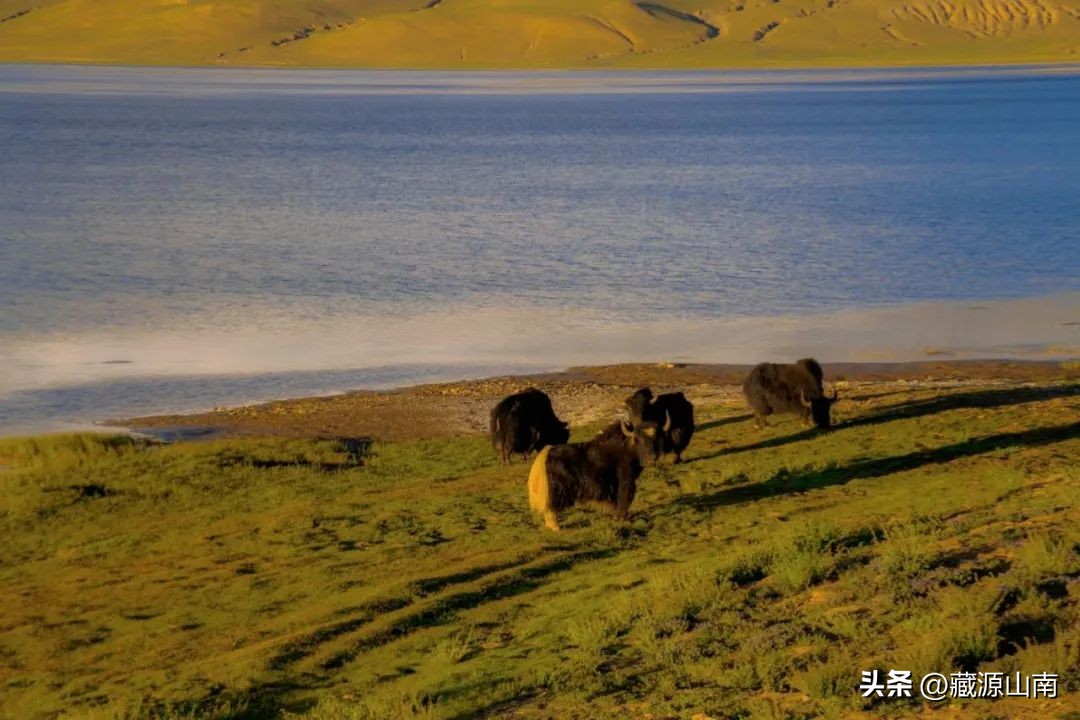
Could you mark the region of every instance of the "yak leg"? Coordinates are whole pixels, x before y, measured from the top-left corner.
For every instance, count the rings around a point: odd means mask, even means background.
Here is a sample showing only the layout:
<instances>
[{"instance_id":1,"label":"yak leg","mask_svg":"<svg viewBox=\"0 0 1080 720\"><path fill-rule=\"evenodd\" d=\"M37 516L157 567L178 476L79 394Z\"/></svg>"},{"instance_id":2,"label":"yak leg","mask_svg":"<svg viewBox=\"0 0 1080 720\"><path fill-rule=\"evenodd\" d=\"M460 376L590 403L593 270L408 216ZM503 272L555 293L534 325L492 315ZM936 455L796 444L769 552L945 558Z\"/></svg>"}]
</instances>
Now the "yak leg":
<instances>
[{"instance_id":1,"label":"yak leg","mask_svg":"<svg viewBox=\"0 0 1080 720\"><path fill-rule=\"evenodd\" d=\"M630 475L630 469L627 467L620 472L615 511L615 517L620 520L624 520L628 519L629 509L636 493L636 485L633 479Z\"/></svg>"},{"instance_id":2,"label":"yak leg","mask_svg":"<svg viewBox=\"0 0 1080 720\"><path fill-rule=\"evenodd\" d=\"M755 414L755 421L756 425L759 429L763 429L769 427L767 416L763 414Z\"/></svg>"},{"instance_id":3,"label":"yak leg","mask_svg":"<svg viewBox=\"0 0 1080 720\"><path fill-rule=\"evenodd\" d=\"M545 526L551 530L557 532L561 530L558 521L557 513L552 510L546 510L543 514Z\"/></svg>"}]
</instances>

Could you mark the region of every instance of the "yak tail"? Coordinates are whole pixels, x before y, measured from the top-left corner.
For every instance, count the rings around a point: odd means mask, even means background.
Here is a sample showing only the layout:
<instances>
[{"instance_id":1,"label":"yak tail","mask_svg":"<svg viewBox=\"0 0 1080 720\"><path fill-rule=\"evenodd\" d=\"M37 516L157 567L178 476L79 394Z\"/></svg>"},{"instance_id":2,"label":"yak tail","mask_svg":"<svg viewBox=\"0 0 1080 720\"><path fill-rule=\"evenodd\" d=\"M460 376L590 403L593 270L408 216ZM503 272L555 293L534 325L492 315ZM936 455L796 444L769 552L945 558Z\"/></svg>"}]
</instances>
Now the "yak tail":
<instances>
[{"instance_id":1,"label":"yak tail","mask_svg":"<svg viewBox=\"0 0 1080 720\"><path fill-rule=\"evenodd\" d=\"M546 464L551 446L545 446L538 454L530 470L528 481L528 489L529 503L532 510L539 513L544 513L549 510L549 485Z\"/></svg>"}]
</instances>

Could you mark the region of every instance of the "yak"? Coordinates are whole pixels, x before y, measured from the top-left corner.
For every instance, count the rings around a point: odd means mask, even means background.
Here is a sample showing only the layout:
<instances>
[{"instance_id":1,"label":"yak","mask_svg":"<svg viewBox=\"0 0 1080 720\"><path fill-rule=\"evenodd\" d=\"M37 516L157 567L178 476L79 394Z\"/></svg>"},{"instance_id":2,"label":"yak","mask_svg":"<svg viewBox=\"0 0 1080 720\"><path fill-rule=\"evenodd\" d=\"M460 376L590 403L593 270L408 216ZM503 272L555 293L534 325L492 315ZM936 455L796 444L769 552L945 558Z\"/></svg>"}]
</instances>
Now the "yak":
<instances>
[{"instance_id":1,"label":"yak","mask_svg":"<svg viewBox=\"0 0 1080 720\"><path fill-rule=\"evenodd\" d=\"M490 430L492 445L504 464L509 463L512 454L521 453L523 458L547 445L567 443L569 436L568 423L560 421L554 413L550 399L545 393L535 388L529 388L522 392L506 397L493 408L490 415Z\"/></svg>"},{"instance_id":2,"label":"yak","mask_svg":"<svg viewBox=\"0 0 1080 720\"><path fill-rule=\"evenodd\" d=\"M662 452L662 439L666 428L646 421L635 428L621 422L619 437L605 431L587 442L549 446L544 448L533 462L528 479L528 496L530 507L543 516L546 527L559 532L558 513L577 504L595 505L613 514L617 519L625 520L636 492L636 482L645 467L655 464Z\"/></svg>"},{"instance_id":3,"label":"yak","mask_svg":"<svg viewBox=\"0 0 1080 720\"><path fill-rule=\"evenodd\" d=\"M829 396L825 395L822 382L823 374L821 367L815 359L805 358L791 364L760 363L753 368L743 384L743 390L748 404L753 411L758 428L767 426L767 417L774 413L797 413L807 425L813 424L822 429L828 429L831 425L830 411L837 398L836 390Z\"/></svg>"},{"instance_id":4,"label":"yak","mask_svg":"<svg viewBox=\"0 0 1080 720\"><path fill-rule=\"evenodd\" d=\"M680 392L662 394L654 398L650 388L641 388L624 401L629 412L631 425L635 427L644 422L652 422L670 427L663 435L663 454L674 453L674 463L680 463L682 453L689 444L695 430L693 404Z\"/></svg>"}]
</instances>

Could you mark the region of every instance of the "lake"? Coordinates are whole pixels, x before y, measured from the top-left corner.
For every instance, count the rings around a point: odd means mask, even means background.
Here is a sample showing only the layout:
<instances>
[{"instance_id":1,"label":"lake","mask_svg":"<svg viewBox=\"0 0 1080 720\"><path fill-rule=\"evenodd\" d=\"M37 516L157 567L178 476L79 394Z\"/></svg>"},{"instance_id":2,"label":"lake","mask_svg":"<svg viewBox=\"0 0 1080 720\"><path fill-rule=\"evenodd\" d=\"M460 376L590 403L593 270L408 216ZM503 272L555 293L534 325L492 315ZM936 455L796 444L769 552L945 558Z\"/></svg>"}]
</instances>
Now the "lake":
<instances>
[{"instance_id":1,"label":"lake","mask_svg":"<svg viewBox=\"0 0 1080 720\"><path fill-rule=\"evenodd\" d=\"M913 359L944 351L959 357L1048 357L1080 353L1080 74L1062 70L648 73L439 73L38 67L8 65L0 74L0 433L74 427L108 417L193 410L265 399L604 362L671 360L742 362L816 354L822 359Z\"/></svg>"}]
</instances>

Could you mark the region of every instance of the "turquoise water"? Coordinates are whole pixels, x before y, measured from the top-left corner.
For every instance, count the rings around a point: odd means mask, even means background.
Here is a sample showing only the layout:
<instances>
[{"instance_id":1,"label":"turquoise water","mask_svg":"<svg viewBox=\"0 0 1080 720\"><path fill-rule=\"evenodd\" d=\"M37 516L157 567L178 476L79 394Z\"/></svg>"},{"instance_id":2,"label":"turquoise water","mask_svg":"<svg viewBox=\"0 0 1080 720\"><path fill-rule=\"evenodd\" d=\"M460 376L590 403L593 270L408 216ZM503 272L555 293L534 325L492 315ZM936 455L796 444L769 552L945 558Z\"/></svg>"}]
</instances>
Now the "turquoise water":
<instances>
[{"instance_id":1,"label":"turquoise water","mask_svg":"<svg viewBox=\"0 0 1080 720\"><path fill-rule=\"evenodd\" d=\"M0 356L0 429L87 421L112 415L192 409L255 399L605 359L684 356L699 360L728 359L704 348L658 348L641 328L667 323L832 313L924 302L1004 300L1080 290L1080 77L1067 73L984 72L487 74L152 70L0 66ZM591 350L582 339L618 327L620 339Z\"/></svg>"}]
</instances>

